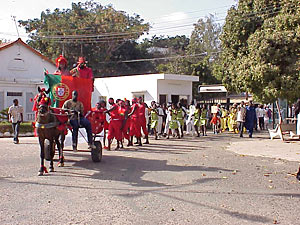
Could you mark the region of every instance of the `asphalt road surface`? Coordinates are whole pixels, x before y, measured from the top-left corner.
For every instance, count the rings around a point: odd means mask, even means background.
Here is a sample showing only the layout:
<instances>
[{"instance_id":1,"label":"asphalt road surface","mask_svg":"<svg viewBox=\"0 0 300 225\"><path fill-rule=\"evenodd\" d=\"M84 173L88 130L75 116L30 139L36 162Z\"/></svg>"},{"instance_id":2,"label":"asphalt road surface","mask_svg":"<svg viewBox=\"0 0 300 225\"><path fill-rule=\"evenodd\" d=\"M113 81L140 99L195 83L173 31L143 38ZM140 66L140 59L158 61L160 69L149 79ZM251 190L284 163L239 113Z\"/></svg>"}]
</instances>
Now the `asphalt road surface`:
<instances>
[{"instance_id":1,"label":"asphalt road surface","mask_svg":"<svg viewBox=\"0 0 300 225\"><path fill-rule=\"evenodd\" d=\"M234 153L225 149L230 142L241 141L237 136L229 134L214 135L210 133L208 137L186 137L182 140L173 139L167 140L157 140L149 139L151 144L138 147L127 148L117 151L108 151L104 150L102 163L93 163L85 143L80 146L81 151L75 152L66 149L65 154L66 162L63 168L55 167L56 172L47 174L41 177L37 176L39 168L39 147L37 138L20 138L20 144L16 145L12 143L12 139L0 139L0 224L125 224L271 224L300 224L300 184L292 174L296 172L299 163L277 159L247 156Z\"/></svg>"}]
</instances>

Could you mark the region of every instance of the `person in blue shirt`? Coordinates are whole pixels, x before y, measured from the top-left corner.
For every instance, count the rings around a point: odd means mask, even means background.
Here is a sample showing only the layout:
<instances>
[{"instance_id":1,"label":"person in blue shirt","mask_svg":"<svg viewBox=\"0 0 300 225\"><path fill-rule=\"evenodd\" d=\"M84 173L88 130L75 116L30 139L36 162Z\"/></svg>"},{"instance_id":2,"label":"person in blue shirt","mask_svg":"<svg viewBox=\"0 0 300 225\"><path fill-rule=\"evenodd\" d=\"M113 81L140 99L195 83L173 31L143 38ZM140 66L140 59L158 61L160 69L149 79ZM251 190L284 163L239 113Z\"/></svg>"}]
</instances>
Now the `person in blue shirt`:
<instances>
[{"instance_id":1,"label":"person in blue shirt","mask_svg":"<svg viewBox=\"0 0 300 225\"><path fill-rule=\"evenodd\" d=\"M255 108L252 101L249 101L249 105L246 107L246 111L245 126L248 132L250 138L252 138L253 130L255 125L257 121L256 113Z\"/></svg>"}]
</instances>

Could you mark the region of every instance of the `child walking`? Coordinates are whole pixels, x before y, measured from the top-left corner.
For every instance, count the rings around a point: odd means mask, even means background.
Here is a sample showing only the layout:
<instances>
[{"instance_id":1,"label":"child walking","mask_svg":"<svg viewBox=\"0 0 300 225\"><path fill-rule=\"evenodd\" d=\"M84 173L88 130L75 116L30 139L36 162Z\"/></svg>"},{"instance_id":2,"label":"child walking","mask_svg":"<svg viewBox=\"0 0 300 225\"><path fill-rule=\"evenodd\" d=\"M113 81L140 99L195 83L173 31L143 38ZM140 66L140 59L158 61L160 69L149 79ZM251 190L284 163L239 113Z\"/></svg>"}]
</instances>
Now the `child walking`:
<instances>
[{"instance_id":1,"label":"child walking","mask_svg":"<svg viewBox=\"0 0 300 225\"><path fill-rule=\"evenodd\" d=\"M212 120L210 122L211 126L212 124L213 132L214 134L218 134L218 129L219 125L221 122L220 118L218 117L216 113L214 113L213 116Z\"/></svg>"}]
</instances>

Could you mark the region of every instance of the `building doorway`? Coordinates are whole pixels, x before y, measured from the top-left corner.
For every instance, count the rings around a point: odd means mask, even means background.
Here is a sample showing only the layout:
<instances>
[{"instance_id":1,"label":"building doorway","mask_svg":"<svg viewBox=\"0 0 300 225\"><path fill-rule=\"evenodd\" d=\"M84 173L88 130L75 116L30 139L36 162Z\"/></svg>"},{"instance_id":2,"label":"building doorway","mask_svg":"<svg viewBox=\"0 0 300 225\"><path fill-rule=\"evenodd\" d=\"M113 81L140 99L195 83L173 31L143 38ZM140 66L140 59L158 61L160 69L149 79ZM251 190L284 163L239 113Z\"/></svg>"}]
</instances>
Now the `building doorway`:
<instances>
[{"instance_id":1,"label":"building doorway","mask_svg":"<svg viewBox=\"0 0 300 225\"><path fill-rule=\"evenodd\" d=\"M159 104L162 104L160 105L165 104L167 103L167 95L159 95Z\"/></svg>"},{"instance_id":2,"label":"building doorway","mask_svg":"<svg viewBox=\"0 0 300 225\"><path fill-rule=\"evenodd\" d=\"M179 101L179 95L171 95L171 102L177 104Z\"/></svg>"}]
</instances>

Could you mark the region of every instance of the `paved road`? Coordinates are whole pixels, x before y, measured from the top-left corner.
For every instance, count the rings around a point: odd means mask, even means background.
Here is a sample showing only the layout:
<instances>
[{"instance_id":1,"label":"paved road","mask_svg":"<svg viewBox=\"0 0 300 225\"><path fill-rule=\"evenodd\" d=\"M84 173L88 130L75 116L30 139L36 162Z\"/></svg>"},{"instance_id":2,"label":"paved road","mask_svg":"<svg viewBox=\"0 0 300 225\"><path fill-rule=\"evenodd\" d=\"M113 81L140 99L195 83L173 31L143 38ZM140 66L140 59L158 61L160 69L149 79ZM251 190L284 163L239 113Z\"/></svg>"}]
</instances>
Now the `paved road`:
<instances>
[{"instance_id":1,"label":"paved road","mask_svg":"<svg viewBox=\"0 0 300 225\"><path fill-rule=\"evenodd\" d=\"M103 161L97 164L92 162L89 152L84 151L74 152L65 150L66 163L64 168L55 168L56 172L41 177L37 176L39 165L39 147L36 138L21 138L19 145L13 145L11 139L0 139L0 155L1 159L0 168L0 224L144 224L275 224L299 224L300 218L299 212L300 206L300 183L289 173L295 173L299 163L277 159L249 156L228 151L229 144L241 141L238 137L228 134L215 135L209 134L209 136L197 138L187 137L183 140L172 139L168 140L151 140L151 144L139 148L135 147L118 151L104 151ZM80 149L86 149L87 145L82 145ZM248 149L252 147L249 141ZM257 140L263 139L262 135Z\"/></svg>"}]
</instances>

